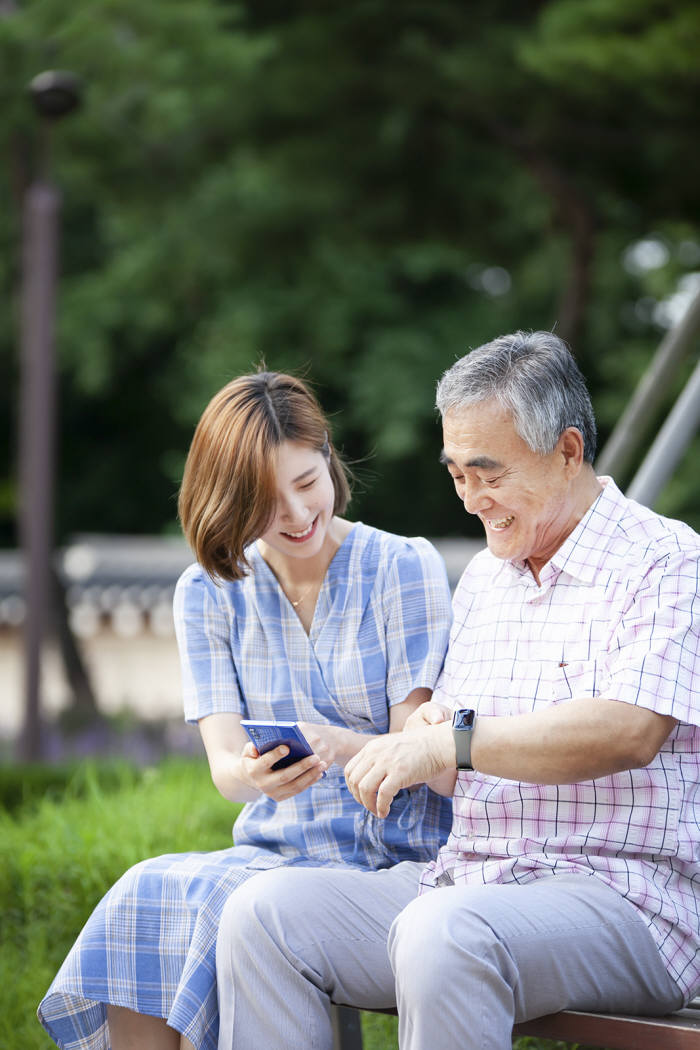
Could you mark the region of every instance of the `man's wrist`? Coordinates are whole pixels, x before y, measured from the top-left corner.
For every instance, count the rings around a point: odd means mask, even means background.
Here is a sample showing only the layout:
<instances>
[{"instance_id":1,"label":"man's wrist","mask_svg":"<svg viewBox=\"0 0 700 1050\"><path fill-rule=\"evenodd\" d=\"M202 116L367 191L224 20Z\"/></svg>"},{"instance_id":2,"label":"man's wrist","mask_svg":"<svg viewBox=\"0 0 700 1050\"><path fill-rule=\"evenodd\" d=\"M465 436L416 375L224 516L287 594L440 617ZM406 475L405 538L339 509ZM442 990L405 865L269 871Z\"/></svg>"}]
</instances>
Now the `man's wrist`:
<instances>
[{"instance_id":1,"label":"man's wrist","mask_svg":"<svg viewBox=\"0 0 700 1050\"><path fill-rule=\"evenodd\" d=\"M456 767L456 748L450 719L440 723L434 727L436 735L439 740L439 747L438 762L442 771L447 770L454 770Z\"/></svg>"},{"instance_id":2,"label":"man's wrist","mask_svg":"<svg viewBox=\"0 0 700 1050\"><path fill-rule=\"evenodd\" d=\"M472 735L476 720L476 712L470 708L462 708L454 711L451 726L456 756L456 766L457 770L472 771L474 767L471 755L472 745Z\"/></svg>"}]
</instances>

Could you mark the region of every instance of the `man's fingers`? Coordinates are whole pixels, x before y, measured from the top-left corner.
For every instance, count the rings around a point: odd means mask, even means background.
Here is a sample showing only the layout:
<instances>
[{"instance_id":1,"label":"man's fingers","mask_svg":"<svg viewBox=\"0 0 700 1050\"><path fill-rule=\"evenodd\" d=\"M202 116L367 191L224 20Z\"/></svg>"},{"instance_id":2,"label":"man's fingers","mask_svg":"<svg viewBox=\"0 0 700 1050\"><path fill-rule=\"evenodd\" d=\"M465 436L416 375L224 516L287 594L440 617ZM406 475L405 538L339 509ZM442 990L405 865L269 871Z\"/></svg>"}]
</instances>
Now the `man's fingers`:
<instances>
[{"instance_id":1,"label":"man's fingers","mask_svg":"<svg viewBox=\"0 0 700 1050\"><path fill-rule=\"evenodd\" d=\"M391 777L387 775L384 779L378 789L376 797L376 815L383 819L389 815L391 804L399 788L393 784Z\"/></svg>"},{"instance_id":2,"label":"man's fingers","mask_svg":"<svg viewBox=\"0 0 700 1050\"><path fill-rule=\"evenodd\" d=\"M357 769L348 781L348 785L354 798L372 813L378 816L377 809L377 791L385 776L384 771L370 764L365 770L364 765Z\"/></svg>"}]
</instances>

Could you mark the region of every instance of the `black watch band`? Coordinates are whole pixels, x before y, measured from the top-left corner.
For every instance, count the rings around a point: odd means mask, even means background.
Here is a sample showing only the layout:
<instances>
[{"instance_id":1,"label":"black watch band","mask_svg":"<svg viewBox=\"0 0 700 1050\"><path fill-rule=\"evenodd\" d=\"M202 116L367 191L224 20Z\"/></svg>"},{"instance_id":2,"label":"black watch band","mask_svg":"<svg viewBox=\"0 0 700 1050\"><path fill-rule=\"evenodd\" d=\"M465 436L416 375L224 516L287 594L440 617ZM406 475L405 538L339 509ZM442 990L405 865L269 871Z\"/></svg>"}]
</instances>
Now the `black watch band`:
<instances>
[{"instance_id":1,"label":"black watch band","mask_svg":"<svg viewBox=\"0 0 700 1050\"><path fill-rule=\"evenodd\" d=\"M471 741L476 715L474 709L459 709L453 712L452 729L456 752L456 764L458 770L473 770L471 759Z\"/></svg>"}]
</instances>

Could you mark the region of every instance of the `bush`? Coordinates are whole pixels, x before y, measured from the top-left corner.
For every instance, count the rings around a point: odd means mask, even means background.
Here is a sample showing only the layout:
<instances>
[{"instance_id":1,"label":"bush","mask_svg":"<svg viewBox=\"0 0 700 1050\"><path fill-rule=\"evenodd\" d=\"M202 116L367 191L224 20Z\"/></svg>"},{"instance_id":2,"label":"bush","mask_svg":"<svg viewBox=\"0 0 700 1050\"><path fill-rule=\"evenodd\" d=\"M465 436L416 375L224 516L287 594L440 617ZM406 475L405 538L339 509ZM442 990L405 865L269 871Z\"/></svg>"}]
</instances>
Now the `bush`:
<instances>
[{"instance_id":1,"label":"bush","mask_svg":"<svg viewBox=\"0 0 700 1050\"><path fill-rule=\"evenodd\" d=\"M101 789L112 790L122 787L127 783L133 784L141 780L144 770L126 763L122 760L111 760L98 763L73 761L51 765L39 763L13 764L0 764L0 808L12 812L50 798L60 802L68 795L73 798L82 797L92 789L96 777Z\"/></svg>"}]
</instances>

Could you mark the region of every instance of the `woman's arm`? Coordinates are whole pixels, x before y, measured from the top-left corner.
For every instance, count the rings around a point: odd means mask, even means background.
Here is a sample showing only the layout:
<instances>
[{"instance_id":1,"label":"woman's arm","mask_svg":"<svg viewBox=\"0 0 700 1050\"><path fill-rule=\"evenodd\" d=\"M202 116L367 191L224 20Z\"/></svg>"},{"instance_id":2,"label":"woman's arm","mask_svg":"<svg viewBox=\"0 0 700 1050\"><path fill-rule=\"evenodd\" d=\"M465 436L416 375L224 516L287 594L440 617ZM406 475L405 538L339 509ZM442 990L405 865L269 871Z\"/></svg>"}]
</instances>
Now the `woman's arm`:
<instances>
[{"instance_id":1,"label":"woman's arm","mask_svg":"<svg viewBox=\"0 0 700 1050\"><path fill-rule=\"evenodd\" d=\"M336 763L343 767L370 740L379 734L361 733L341 727L318 723L300 722L299 726L313 750L322 759L326 766ZM402 702L394 705L389 710L389 733L400 732L409 716L431 697L431 690L426 688L416 688Z\"/></svg>"},{"instance_id":2,"label":"woman's arm","mask_svg":"<svg viewBox=\"0 0 700 1050\"><path fill-rule=\"evenodd\" d=\"M320 778L327 764L316 754L275 772L270 768L289 751L285 744L260 755L241 726L242 714L210 714L199 720L198 724L207 755L213 782L223 797L232 802L250 802L264 794L278 802L300 793Z\"/></svg>"}]
</instances>

